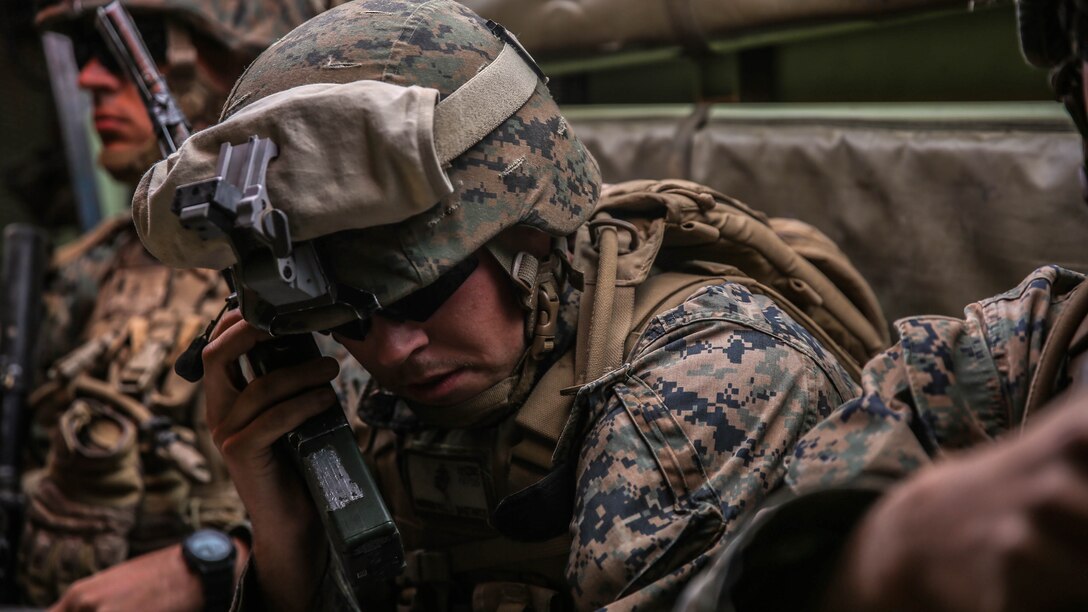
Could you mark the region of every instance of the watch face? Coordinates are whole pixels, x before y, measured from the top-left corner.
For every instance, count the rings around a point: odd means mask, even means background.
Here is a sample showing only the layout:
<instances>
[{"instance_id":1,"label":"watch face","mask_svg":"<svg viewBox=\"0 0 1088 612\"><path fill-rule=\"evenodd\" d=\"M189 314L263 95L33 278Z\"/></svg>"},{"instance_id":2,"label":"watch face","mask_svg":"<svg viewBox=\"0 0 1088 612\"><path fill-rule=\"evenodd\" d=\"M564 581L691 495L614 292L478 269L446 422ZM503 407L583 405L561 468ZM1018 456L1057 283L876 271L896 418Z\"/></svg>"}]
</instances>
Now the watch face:
<instances>
[{"instance_id":1,"label":"watch face","mask_svg":"<svg viewBox=\"0 0 1088 612\"><path fill-rule=\"evenodd\" d=\"M186 542L186 546L193 556L205 562L215 562L227 559L233 550L233 544L228 536L218 531L206 530L201 530L190 535Z\"/></svg>"}]
</instances>

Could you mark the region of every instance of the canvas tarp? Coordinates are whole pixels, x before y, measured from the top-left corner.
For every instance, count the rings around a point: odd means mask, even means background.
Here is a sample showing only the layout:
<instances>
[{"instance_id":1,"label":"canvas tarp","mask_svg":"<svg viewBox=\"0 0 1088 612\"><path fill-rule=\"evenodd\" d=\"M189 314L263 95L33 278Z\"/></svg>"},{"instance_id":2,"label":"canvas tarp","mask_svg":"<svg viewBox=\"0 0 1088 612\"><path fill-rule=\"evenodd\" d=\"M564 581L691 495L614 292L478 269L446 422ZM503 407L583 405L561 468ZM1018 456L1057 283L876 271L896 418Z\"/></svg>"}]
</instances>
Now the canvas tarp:
<instances>
[{"instance_id":1,"label":"canvas tarp","mask_svg":"<svg viewBox=\"0 0 1088 612\"><path fill-rule=\"evenodd\" d=\"M514 33L531 52L546 56L579 52L615 51L633 45L692 44L740 31L813 21L885 15L909 10L945 6L968 6L965 0L810 0L460 0L484 17L497 21Z\"/></svg>"},{"instance_id":2,"label":"canvas tarp","mask_svg":"<svg viewBox=\"0 0 1088 612\"><path fill-rule=\"evenodd\" d=\"M567 110L568 119L598 159L606 180L681 177L704 183L775 216L797 217L818 226L840 245L874 287L889 319L923 313L958 315L966 303L1011 288L1031 270L1047 262L1088 272L1088 207L1081 201L1077 172L1080 156L1079 139L1059 105L1052 103L1009 105L820 107L815 105L788 107L718 106L697 129L685 114L692 109Z\"/></svg>"}]
</instances>

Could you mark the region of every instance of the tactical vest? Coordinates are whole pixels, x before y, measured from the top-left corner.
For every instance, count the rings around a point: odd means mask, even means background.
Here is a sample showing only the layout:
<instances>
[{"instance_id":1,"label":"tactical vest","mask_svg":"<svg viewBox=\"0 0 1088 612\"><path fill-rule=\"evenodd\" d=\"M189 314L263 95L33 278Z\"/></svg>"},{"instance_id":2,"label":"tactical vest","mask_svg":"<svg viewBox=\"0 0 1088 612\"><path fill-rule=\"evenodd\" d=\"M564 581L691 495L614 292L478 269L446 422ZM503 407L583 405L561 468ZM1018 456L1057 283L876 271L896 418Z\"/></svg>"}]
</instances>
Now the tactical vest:
<instances>
[{"instance_id":1,"label":"tactical vest","mask_svg":"<svg viewBox=\"0 0 1088 612\"><path fill-rule=\"evenodd\" d=\"M27 528L21 550L23 583L34 604L45 605L55 600L71 582L122 561L177 542L188 532L203 525L224 526L244 519L244 513L206 429L199 386L186 382L172 371L172 363L223 305L226 291L215 272L204 270L174 270L157 263L146 253L127 219L108 221L94 233L55 255L54 270L75 270L104 252L108 254L89 267L97 294L86 322L72 321L68 332L77 338L74 348L49 365L45 383L35 390L30 401L37 419L51 431L49 452L44 470L30 483ZM66 297L62 292L47 296L59 311Z\"/></svg>"},{"instance_id":2,"label":"tactical vest","mask_svg":"<svg viewBox=\"0 0 1088 612\"><path fill-rule=\"evenodd\" d=\"M558 358L537 383L521 408L498 425L470 430L426 430L404 434L385 428L365 426L358 430L360 444L403 536L409 562L398 601L401 609L440 610L462 607L477 610L561 610L571 607L564 571L572 543L567 532L574 493L573 455L589 425L574 407L574 389L620 366L654 316L675 307L705 286L731 281L768 296L826 346L857 379L862 362L889 344L887 326L872 290L833 243L816 229L796 220L770 220L741 203L699 185L683 181L639 181L606 188L592 220L580 230L575 247L576 265L586 276L572 280L583 289L575 347Z\"/></svg>"}]
</instances>

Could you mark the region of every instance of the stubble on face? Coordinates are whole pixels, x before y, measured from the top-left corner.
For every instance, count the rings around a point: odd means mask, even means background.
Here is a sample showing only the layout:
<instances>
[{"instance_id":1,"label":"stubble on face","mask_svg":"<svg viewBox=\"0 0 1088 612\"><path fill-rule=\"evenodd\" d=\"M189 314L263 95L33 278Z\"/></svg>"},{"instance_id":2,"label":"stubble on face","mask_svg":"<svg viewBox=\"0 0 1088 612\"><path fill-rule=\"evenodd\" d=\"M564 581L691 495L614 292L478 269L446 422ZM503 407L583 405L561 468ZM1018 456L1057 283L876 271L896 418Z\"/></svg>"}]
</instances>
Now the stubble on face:
<instances>
[{"instance_id":1,"label":"stubble on face","mask_svg":"<svg viewBox=\"0 0 1088 612\"><path fill-rule=\"evenodd\" d=\"M490 255L480 251L481 264L458 290L425 322L397 321L376 317L367 338L362 342L336 337L359 362L385 389L408 400L427 405L447 406L465 402L511 375L525 350L525 314L516 300L513 286L506 273Z\"/></svg>"}]
</instances>

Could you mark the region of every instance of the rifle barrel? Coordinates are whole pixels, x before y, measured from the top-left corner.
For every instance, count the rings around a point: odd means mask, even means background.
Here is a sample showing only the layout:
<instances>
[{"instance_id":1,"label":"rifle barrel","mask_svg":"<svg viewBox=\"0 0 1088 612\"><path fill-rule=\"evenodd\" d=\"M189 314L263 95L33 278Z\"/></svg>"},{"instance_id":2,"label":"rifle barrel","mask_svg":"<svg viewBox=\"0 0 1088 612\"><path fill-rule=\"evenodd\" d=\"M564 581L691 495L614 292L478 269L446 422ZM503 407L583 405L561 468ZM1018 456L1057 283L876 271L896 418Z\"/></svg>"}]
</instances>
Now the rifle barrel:
<instances>
[{"instance_id":1,"label":"rifle barrel","mask_svg":"<svg viewBox=\"0 0 1088 612\"><path fill-rule=\"evenodd\" d=\"M134 22L119 0L114 0L96 11L96 26L119 64L123 66L140 93L158 137L161 151L164 157L174 153L190 135L190 127L169 89L168 84L158 68Z\"/></svg>"}]
</instances>

